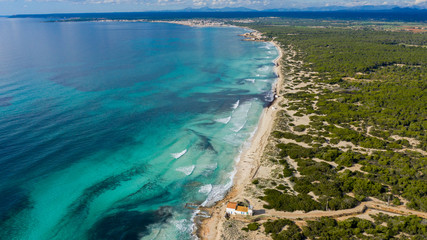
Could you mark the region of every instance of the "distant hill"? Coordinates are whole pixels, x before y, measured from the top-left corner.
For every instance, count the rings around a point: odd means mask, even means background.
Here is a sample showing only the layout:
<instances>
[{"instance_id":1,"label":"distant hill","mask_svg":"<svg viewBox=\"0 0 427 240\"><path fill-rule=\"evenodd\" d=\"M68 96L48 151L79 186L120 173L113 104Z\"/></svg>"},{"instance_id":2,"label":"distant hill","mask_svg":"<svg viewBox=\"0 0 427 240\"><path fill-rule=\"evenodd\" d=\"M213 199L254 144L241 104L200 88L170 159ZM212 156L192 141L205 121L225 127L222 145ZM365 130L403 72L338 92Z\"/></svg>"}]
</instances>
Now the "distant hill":
<instances>
[{"instance_id":1,"label":"distant hill","mask_svg":"<svg viewBox=\"0 0 427 240\"><path fill-rule=\"evenodd\" d=\"M331 11L389 11L398 12L419 11L423 11L427 10L427 9L419 7L403 8L399 7L395 5L366 5L362 6L349 7L341 6L334 6L320 7L298 8L288 8L270 9L262 10L265 12L293 12L308 11L312 12Z\"/></svg>"},{"instance_id":2,"label":"distant hill","mask_svg":"<svg viewBox=\"0 0 427 240\"><path fill-rule=\"evenodd\" d=\"M395 5L365 5L361 6L350 7L340 6L315 7L301 8L279 8L273 9L257 10L243 7L229 8L231 7L219 8L211 8L207 7L199 8L188 8L177 10L171 10L165 12L311 12L334 11L385 11L402 12L423 11L427 11L427 9L422 7L412 7L402 8Z\"/></svg>"},{"instance_id":3,"label":"distant hill","mask_svg":"<svg viewBox=\"0 0 427 240\"><path fill-rule=\"evenodd\" d=\"M194 8L188 7L190 8L187 8L179 10L171 10L166 12L256 12L259 10L249 9L251 8L240 7L232 8L228 7L222 8L211 8L207 7L199 8Z\"/></svg>"}]
</instances>

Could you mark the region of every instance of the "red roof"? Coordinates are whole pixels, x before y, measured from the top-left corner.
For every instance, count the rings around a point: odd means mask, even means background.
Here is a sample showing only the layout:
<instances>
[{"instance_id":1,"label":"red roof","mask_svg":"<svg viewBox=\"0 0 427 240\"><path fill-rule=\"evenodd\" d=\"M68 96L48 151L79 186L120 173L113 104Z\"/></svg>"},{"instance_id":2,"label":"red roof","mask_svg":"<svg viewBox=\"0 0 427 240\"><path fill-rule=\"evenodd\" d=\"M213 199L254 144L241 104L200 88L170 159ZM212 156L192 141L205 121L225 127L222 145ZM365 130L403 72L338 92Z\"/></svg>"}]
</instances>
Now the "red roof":
<instances>
[{"instance_id":1,"label":"red roof","mask_svg":"<svg viewBox=\"0 0 427 240\"><path fill-rule=\"evenodd\" d=\"M227 208L236 209L237 205L237 203L235 202L230 202L227 204Z\"/></svg>"},{"instance_id":2,"label":"red roof","mask_svg":"<svg viewBox=\"0 0 427 240\"><path fill-rule=\"evenodd\" d=\"M248 207L241 206L237 206L237 209L235 210L242 212L248 212Z\"/></svg>"}]
</instances>

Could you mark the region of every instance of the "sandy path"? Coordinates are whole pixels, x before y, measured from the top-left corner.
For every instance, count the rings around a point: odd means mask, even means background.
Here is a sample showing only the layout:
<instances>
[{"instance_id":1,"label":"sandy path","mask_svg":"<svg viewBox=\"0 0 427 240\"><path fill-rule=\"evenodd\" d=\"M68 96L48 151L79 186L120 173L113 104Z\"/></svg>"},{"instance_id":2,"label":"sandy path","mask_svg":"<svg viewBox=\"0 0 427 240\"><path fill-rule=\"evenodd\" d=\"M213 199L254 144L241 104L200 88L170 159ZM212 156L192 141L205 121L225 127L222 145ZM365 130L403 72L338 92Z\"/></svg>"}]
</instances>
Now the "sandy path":
<instances>
[{"instance_id":1,"label":"sandy path","mask_svg":"<svg viewBox=\"0 0 427 240\"><path fill-rule=\"evenodd\" d=\"M407 209L406 207L402 206L388 206L385 202L375 199L363 202L355 208L333 211L313 211L306 213L299 211L291 212L287 212L272 210L267 210L262 216L278 218L276 217L286 218L294 220L314 220L317 218L326 216L335 218L339 217L348 216L356 216L364 213L368 209L374 209L389 213L403 215L416 215L423 218L427 218L427 213L419 211Z\"/></svg>"}]
</instances>

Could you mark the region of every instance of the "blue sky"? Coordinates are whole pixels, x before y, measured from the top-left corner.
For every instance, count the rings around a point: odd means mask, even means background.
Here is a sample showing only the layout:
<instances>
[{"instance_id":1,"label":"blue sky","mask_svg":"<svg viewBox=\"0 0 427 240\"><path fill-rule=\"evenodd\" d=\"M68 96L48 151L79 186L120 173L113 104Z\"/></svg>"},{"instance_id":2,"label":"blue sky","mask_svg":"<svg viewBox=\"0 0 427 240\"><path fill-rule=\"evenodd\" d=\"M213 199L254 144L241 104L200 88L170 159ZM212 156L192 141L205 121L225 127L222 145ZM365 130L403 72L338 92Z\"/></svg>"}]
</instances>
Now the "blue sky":
<instances>
[{"instance_id":1,"label":"blue sky","mask_svg":"<svg viewBox=\"0 0 427 240\"><path fill-rule=\"evenodd\" d=\"M130 11L169 10L182 9L188 7L198 8L203 7L219 8L226 7L246 7L256 9L283 8L298 8L328 6L350 6L373 5L396 5L404 7L411 6L427 7L427 0L370 0L368 1L360 0L265 0L0 0L0 15L7 15L29 13L60 13L83 12L115 12Z\"/></svg>"}]
</instances>

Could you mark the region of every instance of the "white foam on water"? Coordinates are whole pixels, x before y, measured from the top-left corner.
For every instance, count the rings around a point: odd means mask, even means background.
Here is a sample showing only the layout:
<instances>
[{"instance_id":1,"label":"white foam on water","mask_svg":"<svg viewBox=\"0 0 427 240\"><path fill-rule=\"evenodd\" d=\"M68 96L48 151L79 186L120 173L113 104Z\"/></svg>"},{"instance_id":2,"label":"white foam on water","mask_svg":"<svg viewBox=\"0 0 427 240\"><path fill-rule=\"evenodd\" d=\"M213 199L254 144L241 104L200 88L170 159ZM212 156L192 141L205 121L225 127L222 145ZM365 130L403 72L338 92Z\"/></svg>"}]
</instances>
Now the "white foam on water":
<instances>
[{"instance_id":1,"label":"white foam on water","mask_svg":"<svg viewBox=\"0 0 427 240\"><path fill-rule=\"evenodd\" d=\"M151 229L151 231L149 235L147 236L143 236L145 237L140 238L140 240L154 240L159 238L161 233L161 229L159 228L154 228L156 229Z\"/></svg>"},{"instance_id":2,"label":"white foam on water","mask_svg":"<svg viewBox=\"0 0 427 240\"><path fill-rule=\"evenodd\" d=\"M258 124L252 132L251 132L249 137L243 144L243 149L247 149L251 146L252 140L256 133L258 129ZM235 159L238 161L236 162L240 161L240 157L239 157ZM243 150L240 151L240 152L241 153Z\"/></svg>"},{"instance_id":3,"label":"white foam on water","mask_svg":"<svg viewBox=\"0 0 427 240\"><path fill-rule=\"evenodd\" d=\"M260 48L268 49L268 50L272 48L271 45L267 44L264 45L259 47Z\"/></svg>"},{"instance_id":4,"label":"white foam on water","mask_svg":"<svg viewBox=\"0 0 427 240\"><path fill-rule=\"evenodd\" d=\"M234 178L237 172L237 163L241 160L242 154L244 149L248 149L251 146L252 140L258 128L258 125L251 133L249 138L245 141L239 150L239 155L234 159L235 163L233 169L233 171L229 173L229 180L226 184L222 185L214 185L208 195L206 199L201 205L202 206L211 206L225 197L231 187L232 187Z\"/></svg>"},{"instance_id":5,"label":"white foam on water","mask_svg":"<svg viewBox=\"0 0 427 240\"><path fill-rule=\"evenodd\" d=\"M229 124L227 123L231 120L231 116L228 116L230 117L217 119L214 121L219 122L225 124Z\"/></svg>"},{"instance_id":6,"label":"white foam on water","mask_svg":"<svg viewBox=\"0 0 427 240\"><path fill-rule=\"evenodd\" d=\"M230 173L228 182L222 185L216 185L212 186L212 188L206 199L201 205L202 206L207 206L207 207L211 206L216 202L222 200L226 195L233 184L233 180L235 175L237 171L236 166L234 166L233 171ZM239 159L240 157L240 153L238 157Z\"/></svg>"},{"instance_id":7,"label":"white foam on water","mask_svg":"<svg viewBox=\"0 0 427 240\"><path fill-rule=\"evenodd\" d=\"M244 129L242 128L246 125L247 121L246 119L245 122L239 126L235 127L237 128L232 129L232 131L237 133L238 132L242 129Z\"/></svg>"},{"instance_id":8,"label":"white foam on water","mask_svg":"<svg viewBox=\"0 0 427 240\"><path fill-rule=\"evenodd\" d=\"M275 96L274 97L274 92L270 91L268 91L264 97L265 101L270 102L272 102L273 101Z\"/></svg>"},{"instance_id":9,"label":"white foam on water","mask_svg":"<svg viewBox=\"0 0 427 240\"><path fill-rule=\"evenodd\" d=\"M149 228L150 231L149 235L141 236L140 240L147 240L168 239L181 239L185 236L191 235L195 229L194 216L190 219L176 219L178 218L182 218L182 216L177 216L175 213L174 216L165 223L158 223L150 225ZM187 237L184 238L187 239Z\"/></svg>"},{"instance_id":10,"label":"white foam on water","mask_svg":"<svg viewBox=\"0 0 427 240\"><path fill-rule=\"evenodd\" d=\"M255 79L246 79L244 80L250 82L255 83Z\"/></svg>"},{"instance_id":11,"label":"white foam on water","mask_svg":"<svg viewBox=\"0 0 427 240\"><path fill-rule=\"evenodd\" d=\"M172 220L171 222L178 230L178 231L186 233L189 232L191 232L193 223L186 219L183 219L179 220Z\"/></svg>"},{"instance_id":12,"label":"white foam on water","mask_svg":"<svg viewBox=\"0 0 427 240\"><path fill-rule=\"evenodd\" d=\"M176 169L176 171L182 172L183 173L188 176L191 175L195 168L195 165L191 165L193 166L181 167Z\"/></svg>"},{"instance_id":13,"label":"white foam on water","mask_svg":"<svg viewBox=\"0 0 427 240\"><path fill-rule=\"evenodd\" d=\"M207 165L205 170L213 171L217 169L218 165L217 163L215 163Z\"/></svg>"},{"instance_id":14,"label":"white foam on water","mask_svg":"<svg viewBox=\"0 0 427 240\"><path fill-rule=\"evenodd\" d=\"M263 66L257 69L257 71L261 72L265 72L270 71L270 67L266 65L264 66Z\"/></svg>"},{"instance_id":15,"label":"white foam on water","mask_svg":"<svg viewBox=\"0 0 427 240\"><path fill-rule=\"evenodd\" d=\"M241 145L240 139L241 141L241 136L237 133L232 132L234 133L226 135L222 138L223 141L232 146L238 147L239 145L240 143Z\"/></svg>"},{"instance_id":16,"label":"white foam on water","mask_svg":"<svg viewBox=\"0 0 427 240\"><path fill-rule=\"evenodd\" d=\"M239 132L246 124L248 116L248 113L252 105L252 102L246 102L243 104L237 109L233 112L233 115L231 120L233 127L230 129L234 132Z\"/></svg>"},{"instance_id":17,"label":"white foam on water","mask_svg":"<svg viewBox=\"0 0 427 240\"><path fill-rule=\"evenodd\" d=\"M233 104L232 108L235 109L239 106L240 102L240 100L237 100L237 102Z\"/></svg>"},{"instance_id":18,"label":"white foam on water","mask_svg":"<svg viewBox=\"0 0 427 240\"><path fill-rule=\"evenodd\" d=\"M240 153L235 159L235 163L232 172L223 177L221 182L210 186L204 186L200 187L199 192L206 191L211 188L207 196L205 201L200 206L211 206L217 202L223 199L231 188L233 184L234 178L236 174L237 164L241 159L244 150L249 148L255 135L258 130L258 126L257 125L251 133L247 133L251 136L245 140L241 139L243 136L247 137L246 132L242 131L239 133L233 133L233 131L229 131L231 132L223 138L228 142L225 138L231 138L229 140L235 140L230 142L233 145L240 148ZM232 117L228 125L231 130L241 130L240 126L244 126L242 123L243 121L246 125L246 121L253 121L248 119L248 113L251 107L247 108L247 112L243 111L244 107L248 102L242 102L241 106L235 104L234 110L232 114ZM264 65L255 71L256 77L267 78L270 76L270 71L273 71L272 66ZM256 79L257 84L261 84L258 82L269 82L273 80L260 80ZM268 44L264 47L270 51L275 45L270 45L271 49ZM194 212L192 220L194 221L194 216L201 211L198 210ZM273 54L273 51L268 52Z\"/></svg>"},{"instance_id":19,"label":"white foam on water","mask_svg":"<svg viewBox=\"0 0 427 240\"><path fill-rule=\"evenodd\" d=\"M213 173L217 168L218 164L216 163L208 165L207 165L201 174L205 176L207 176Z\"/></svg>"},{"instance_id":20,"label":"white foam on water","mask_svg":"<svg viewBox=\"0 0 427 240\"><path fill-rule=\"evenodd\" d=\"M191 233L192 240L199 240L198 236L195 234L193 234L197 231L197 227L196 222L195 220L196 216L206 216L206 218L207 218L211 217L204 214L200 214L201 211L198 209L194 211L193 212L191 217L191 221L193 224L191 226L192 232L191 230L192 234Z\"/></svg>"},{"instance_id":21,"label":"white foam on water","mask_svg":"<svg viewBox=\"0 0 427 240\"><path fill-rule=\"evenodd\" d=\"M206 184L208 185L205 185L201 187L200 188L198 192L205 194L209 194L212 190L212 185L210 184Z\"/></svg>"},{"instance_id":22,"label":"white foam on water","mask_svg":"<svg viewBox=\"0 0 427 240\"><path fill-rule=\"evenodd\" d=\"M171 154L173 158L174 157L176 159L178 159L184 155L187 151L187 149L186 149L181 152L177 153L173 153Z\"/></svg>"}]
</instances>

